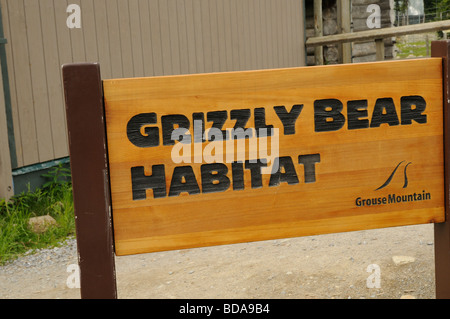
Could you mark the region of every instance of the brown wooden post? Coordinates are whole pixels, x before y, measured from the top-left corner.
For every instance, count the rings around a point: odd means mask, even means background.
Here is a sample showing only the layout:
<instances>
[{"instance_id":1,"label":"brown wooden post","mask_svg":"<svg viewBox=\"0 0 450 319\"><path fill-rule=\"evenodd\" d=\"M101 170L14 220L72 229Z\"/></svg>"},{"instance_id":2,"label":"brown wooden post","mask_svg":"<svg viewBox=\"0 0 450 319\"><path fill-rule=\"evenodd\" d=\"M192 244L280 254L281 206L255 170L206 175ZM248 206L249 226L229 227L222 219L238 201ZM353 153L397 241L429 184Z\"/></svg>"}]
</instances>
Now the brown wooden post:
<instances>
[{"instance_id":1,"label":"brown wooden post","mask_svg":"<svg viewBox=\"0 0 450 319\"><path fill-rule=\"evenodd\" d=\"M446 221L442 223L436 223L434 227L435 253L435 271L436 293L436 298L441 299L450 299L450 221L449 217L450 207L449 187L450 179L450 171L449 167L450 155L450 114L449 110L450 84L448 77L450 73L449 65L450 49L450 41L433 41L431 45L431 57L443 57L443 91L444 113L444 169L445 187L445 212Z\"/></svg>"},{"instance_id":2,"label":"brown wooden post","mask_svg":"<svg viewBox=\"0 0 450 319\"><path fill-rule=\"evenodd\" d=\"M376 49L376 61L383 61L385 58L385 50L384 39L380 38L382 39L375 39Z\"/></svg>"},{"instance_id":3,"label":"brown wooden post","mask_svg":"<svg viewBox=\"0 0 450 319\"><path fill-rule=\"evenodd\" d=\"M80 271L81 299L106 299L117 298L115 271L114 248L111 214L108 161L107 156L102 83L98 64L83 63L63 65L63 76L68 129L76 225L78 256Z\"/></svg>"}]
</instances>

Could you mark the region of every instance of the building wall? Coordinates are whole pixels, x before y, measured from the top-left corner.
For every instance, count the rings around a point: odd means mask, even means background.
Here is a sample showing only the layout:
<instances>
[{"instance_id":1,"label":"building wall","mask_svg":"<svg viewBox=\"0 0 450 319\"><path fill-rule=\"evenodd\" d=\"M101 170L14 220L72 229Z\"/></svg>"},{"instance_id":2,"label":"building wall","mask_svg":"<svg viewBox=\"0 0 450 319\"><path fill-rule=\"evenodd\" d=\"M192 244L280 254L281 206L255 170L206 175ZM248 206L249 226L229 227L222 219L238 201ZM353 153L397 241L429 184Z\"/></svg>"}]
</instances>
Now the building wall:
<instances>
[{"instance_id":1,"label":"building wall","mask_svg":"<svg viewBox=\"0 0 450 319\"><path fill-rule=\"evenodd\" d=\"M372 12L367 12L367 8L369 4L377 4L380 6L381 14L380 20L381 28L392 27L394 22L393 19L393 0L352 0L352 23L354 32L368 30L367 24L367 20ZM352 43L352 54L354 63L361 62L376 61L376 46L374 41L364 41L366 42ZM393 49L394 45L393 38L384 38L385 50L385 59L393 59Z\"/></svg>"},{"instance_id":2,"label":"building wall","mask_svg":"<svg viewBox=\"0 0 450 319\"><path fill-rule=\"evenodd\" d=\"M9 76L16 151L17 168L68 156L67 133L61 73L61 64L76 62L99 62L103 79L258 69L292 67L305 65L303 1L298 0L0 0L2 6ZM69 4L78 4L81 8L81 29L69 29L65 23L69 15L66 11Z\"/></svg>"},{"instance_id":3,"label":"building wall","mask_svg":"<svg viewBox=\"0 0 450 319\"><path fill-rule=\"evenodd\" d=\"M337 9L336 0L332 1L322 1L322 11L323 35L325 36L339 33ZM323 46L324 64L335 64L340 63L339 46L335 44L330 45ZM315 37L314 24L314 10L313 1L306 2L306 34L307 38L311 37ZM316 48L310 46L307 50L307 65L316 65L314 53Z\"/></svg>"},{"instance_id":4,"label":"building wall","mask_svg":"<svg viewBox=\"0 0 450 319\"><path fill-rule=\"evenodd\" d=\"M376 4L380 6L381 16L380 22L382 28L393 27L393 0L351 0L351 28L352 32L368 30L367 20L372 13L367 11L369 4ZM337 0L324 0L322 4L323 18L323 35L339 34L338 17ZM374 41L366 41L364 42L356 42L352 43L352 63L376 61L376 47ZM334 44L323 46L324 64L333 64L342 63L342 60L339 45ZM313 0L306 3L306 37L314 37L314 19ZM385 59L392 59L394 42L391 38L384 39L385 45ZM307 51L307 65L315 65L314 48L310 47Z\"/></svg>"}]
</instances>

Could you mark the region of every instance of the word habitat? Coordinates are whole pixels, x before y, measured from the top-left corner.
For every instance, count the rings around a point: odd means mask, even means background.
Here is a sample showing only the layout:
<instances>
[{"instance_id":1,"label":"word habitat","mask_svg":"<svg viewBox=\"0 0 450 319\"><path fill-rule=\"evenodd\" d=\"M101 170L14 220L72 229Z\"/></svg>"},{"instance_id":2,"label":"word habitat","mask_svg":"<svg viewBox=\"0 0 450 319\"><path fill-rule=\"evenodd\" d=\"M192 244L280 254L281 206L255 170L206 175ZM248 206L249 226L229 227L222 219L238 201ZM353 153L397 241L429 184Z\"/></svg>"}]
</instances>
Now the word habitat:
<instances>
[{"instance_id":1,"label":"word habitat","mask_svg":"<svg viewBox=\"0 0 450 319\"><path fill-rule=\"evenodd\" d=\"M145 175L145 170L144 166L132 167L131 172L133 200L142 200L146 199L146 190L153 189L153 198L160 198L178 196L182 193L187 193L191 195L203 193L213 193L227 191L232 183L232 190L244 190L244 169L250 170L251 176L251 188L263 188L261 168L267 165L266 159L259 159L257 160L248 160L244 163L240 162L231 163L231 177L227 165L223 163L213 163L201 165L201 177L199 182L193 170L192 166L176 166L173 171L168 194L166 187L166 174L164 165L152 165L152 175ZM277 169L272 172L268 186L270 187L279 186L281 182L290 185L298 184L299 180L293 160L290 156L275 158ZM298 164L303 165L303 179L304 183L312 183L316 182L315 164L320 162L320 154L298 155Z\"/></svg>"}]
</instances>

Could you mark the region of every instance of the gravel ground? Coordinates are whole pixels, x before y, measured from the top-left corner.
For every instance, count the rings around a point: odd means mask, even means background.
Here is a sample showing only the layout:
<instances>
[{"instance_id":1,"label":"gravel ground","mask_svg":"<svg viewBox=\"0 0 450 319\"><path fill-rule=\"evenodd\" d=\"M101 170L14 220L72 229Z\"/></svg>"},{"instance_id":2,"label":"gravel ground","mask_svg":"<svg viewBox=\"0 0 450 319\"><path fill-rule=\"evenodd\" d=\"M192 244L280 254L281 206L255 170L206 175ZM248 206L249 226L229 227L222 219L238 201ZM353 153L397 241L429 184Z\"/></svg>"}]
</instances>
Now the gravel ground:
<instances>
[{"instance_id":1,"label":"gravel ground","mask_svg":"<svg viewBox=\"0 0 450 319\"><path fill-rule=\"evenodd\" d=\"M76 240L73 238L62 243L61 247L56 247L52 249L41 249L33 252L31 251L19 258L0 267L0 298L46 298L45 293L47 291L64 288L64 284L69 274L67 271L67 266L77 263L77 251Z\"/></svg>"},{"instance_id":2,"label":"gravel ground","mask_svg":"<svg viewBox=\"0 0 450 319\"><path fill-rule=\"evenodd\" d=\"M321 299L396 299L404 298L435 299L433 225L411 226L267 241L127 256L116 257L116 272L119 298L159 298L163 299L178 298L199 299L232 298ZM73 299L80 298L80 289L67 287L67 279L71 274L68 270L69 265L77 263L75 239L70 239L62 247L42 250L34 254L27 255L0 267L0 298L39 299ZM378 269L379 287L375 282L376 269ZM404 264L396 264L397 257L404 260Z\"/></svg>"}]
</instances>

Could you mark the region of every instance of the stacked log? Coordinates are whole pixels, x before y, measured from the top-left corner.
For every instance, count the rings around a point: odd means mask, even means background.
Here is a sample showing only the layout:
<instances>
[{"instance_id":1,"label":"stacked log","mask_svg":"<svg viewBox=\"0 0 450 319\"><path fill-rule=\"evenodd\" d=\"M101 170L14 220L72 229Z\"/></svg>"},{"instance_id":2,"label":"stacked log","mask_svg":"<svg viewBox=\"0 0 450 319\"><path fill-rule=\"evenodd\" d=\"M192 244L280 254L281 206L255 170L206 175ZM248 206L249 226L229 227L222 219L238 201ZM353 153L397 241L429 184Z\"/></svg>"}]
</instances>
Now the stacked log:
<instances>
[{"instance_id":1,"label":"stacked log","mask_svg":"<svg viewBox=\"0 0 450 319\"><path fill-rule=\"evenodd\" d=\"M372 13L367 11L369 4L375 4L379 5L381 13L380 24L381 28L389 27L393 26L393 0L352 0L351 16L352 20L352 31L354 32L366 30L370 30L367 21ZM338 17L338 13L336 1L323 1L322 15L323 17L323 35L339 34ZM376 49L374 41L352 43L352 63L363 62L376 61ZM335 64L342 63L342 59L339 45L336 44L332 45L327 45L323 47L324 64ZM306 3L306 38L314 37L314 12L311 0ZM385 59L393 59L393 49L395 42L393 38L384 39L385 49ZM307 48L307 65L315 65L314 48Z\"/></svg>"}]
</instances>

